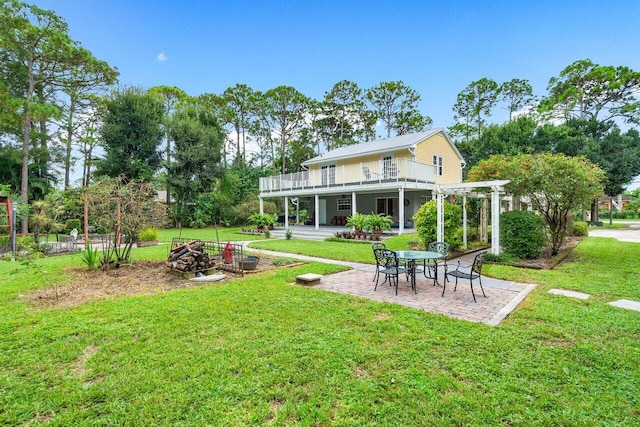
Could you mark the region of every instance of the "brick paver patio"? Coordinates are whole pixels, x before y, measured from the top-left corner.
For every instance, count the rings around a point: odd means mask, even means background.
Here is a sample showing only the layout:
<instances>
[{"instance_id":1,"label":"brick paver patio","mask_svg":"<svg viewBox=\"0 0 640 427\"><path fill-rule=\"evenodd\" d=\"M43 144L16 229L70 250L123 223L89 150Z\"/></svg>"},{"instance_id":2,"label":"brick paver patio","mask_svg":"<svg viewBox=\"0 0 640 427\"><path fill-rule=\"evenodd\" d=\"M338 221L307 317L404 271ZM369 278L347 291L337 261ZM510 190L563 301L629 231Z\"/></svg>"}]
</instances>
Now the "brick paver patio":
<instances>
[{"instance_id":1,"label":"brick paver patio","mask_svg":"<svg viewBox=\"0 0 640 427\"><path fill-rule=\"evenodd\" d=\"M399 304L433 313L439 313L459 319L485 323L492 326L498 325L527 295L536 285L511 282L483 277L483 285L487 298L483 297L479 285L474 284L477 302L473 301L470 287L467 281L460 281L454 293L455 278L447 284L444 296L442 296L442 287L433 285L433 281L418 273L417 278L417 295L411 288L410 283L401 276L399 284L398 295L395 295L395 288L387 283L378 285L377 290L373 291L375 284L372 280L375 272L375 266L365 266L340 273L324 276L320 284L314 286L314 288L357 296L377 301ZM443 276L440 272L440 283Z\"/></svg>"}]
</instances>

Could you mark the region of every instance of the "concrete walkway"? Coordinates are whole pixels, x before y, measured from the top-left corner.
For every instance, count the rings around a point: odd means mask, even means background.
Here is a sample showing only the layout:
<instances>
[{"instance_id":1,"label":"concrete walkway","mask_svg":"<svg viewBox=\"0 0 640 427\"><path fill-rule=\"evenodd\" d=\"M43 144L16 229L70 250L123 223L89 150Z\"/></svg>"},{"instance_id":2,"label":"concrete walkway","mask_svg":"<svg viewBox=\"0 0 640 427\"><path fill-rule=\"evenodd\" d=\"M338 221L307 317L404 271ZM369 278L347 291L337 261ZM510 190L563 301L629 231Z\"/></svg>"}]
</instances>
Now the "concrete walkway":
<instances>
[{"instance_id":1,"label":"concrete walkway","mask_svg":"<svg viewBox=\"0 0 640 427\"><path fill-rule=\"evenodd\" d=\"M640 243L640 222L629 222L628 224L629 228L623 229L609 229L589 227L589 236L593 237L597 237L614 238L620 241L636 243Z\"/></svg>"},{"instance_id":2,"label":"concrete walkway","mask_svg":"<svg viewBox=\"0 0 640 427\"><path fill-rule=\"evenodd\" d=\"M455 279L447 284L444 296L442 296L443 287L433 285L433 280L417 274L417 295L411 288L410 283L400 276L398 295L395 295L395 288L386 284L380 284L374 292L375 282L372 281L376 270L374 265L333 260L250 248L249 250L267 255L284 257L349 266L351 270L322 277L321 284L313 285L314 288L366 298L376 301L398 304L467 321L481 322L491 326L498 325L536 286L531 284L525 284L483 277L483 285L487 298L483 297L479 286L474 284L477 302L473 301L470 287L467 281L459 281L457 291L454 292ZM443 271L439 271L440 283L442 283Z\"/></svg>"}]
</instances>

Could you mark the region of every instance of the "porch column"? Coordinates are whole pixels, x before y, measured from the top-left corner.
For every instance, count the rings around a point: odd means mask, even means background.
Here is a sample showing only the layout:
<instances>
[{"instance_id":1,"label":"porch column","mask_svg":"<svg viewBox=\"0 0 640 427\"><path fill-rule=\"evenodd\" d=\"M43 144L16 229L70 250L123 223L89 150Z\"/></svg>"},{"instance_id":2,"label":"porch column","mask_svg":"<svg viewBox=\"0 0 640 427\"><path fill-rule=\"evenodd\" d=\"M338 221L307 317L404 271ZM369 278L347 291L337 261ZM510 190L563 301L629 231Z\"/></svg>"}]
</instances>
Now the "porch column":
<instances>
[{"instance_id":1,"label":"porch column","mask_svg":"<svg viewBox=\"0 0 640 427\"><path fill-rule=\"evenodd\" d=\"M491 253L495 255L499 255L500 251L500 241L499 237L500 233L499 219L500 213L500 194L498 190L494 188L491 193L491 225L492 229L491 248Z\"/></svg>"},{"instance_id":2,"label":"porch column","mask_svg":"<svg viewBox=\"0 0 640 427\"><path fill-rule=\"evenodd\" d=\"M442 242L444 241L444 209L443 205L444 199L444 194L438 192L436 197L437 203L437 238L436 236L437 241Z\"/></svg>"},{"instance_id":3,"label":"porch column","mask_svg":"<svg viewBox=\"0 0 640 427\"><path fill-rule=\"evenodd\" d=\"M262 214L264 213L264 204L263 199L261 196L259 199L259 213Z\"/></svg>"},{"instance_id":4,"label":"porch column","mask_svg":"<svg viewBox=\"0 0 640 427\"><path fill-rule=\"evenodd\" d=\"M288 196L285 196L284 199L284 208L285 206L284 213L284 223L285 229L286 231L289 227L288 215L289 217L288 209Z\"/></svg>"},{"instance_id":5,"label":"porch column","mask_svg":"<svg viewBox=\"0 0 640 427\"><path fill-rule=\"evenodd\" d=\"M352 196L351 194L352 200L352 214L353 216L356 212L357 214L356 197L356 192L352 192Z\"/></svg>"},{"instance_id":6,"label":"porch column","mask_svg":"<svg viewBox=\"0 0 640 427\"><path fill-rule=\"evenodd\" d=\"M314 197L315 199L315 229L318 230L319 230L319 195L317 194L316 193Z\"/></svg>"},{"instance_id":7,"label":"porch column","mask_svg":"<svg viewBox=\"0 0 640 427\"><path fill-rule=\"evenodd\" d=\"M404 188L400 188L399 191L399 204L398 202L399 208L399 229L398 234L403 234L404 230L404 219L405 215L404 196Z\"/></svg>"},{"instance_id":8,"label":"porch column","mask_svg":"<svg viewBox=\"0 0 640 427\"><path fill-rule=\"evenodd\" d=\"M463 196L463 247L467 248L467 218L467 199L466 192Z\"/></svg>"}]
</instances>

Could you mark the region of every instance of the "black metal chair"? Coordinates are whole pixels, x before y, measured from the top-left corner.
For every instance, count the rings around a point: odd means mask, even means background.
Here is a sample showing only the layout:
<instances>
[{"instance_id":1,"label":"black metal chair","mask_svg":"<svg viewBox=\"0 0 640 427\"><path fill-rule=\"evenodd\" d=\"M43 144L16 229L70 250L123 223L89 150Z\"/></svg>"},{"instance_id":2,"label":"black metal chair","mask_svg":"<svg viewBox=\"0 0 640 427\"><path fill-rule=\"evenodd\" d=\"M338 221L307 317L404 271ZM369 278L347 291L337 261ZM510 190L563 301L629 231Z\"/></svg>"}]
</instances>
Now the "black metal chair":
<instances>
[{"instance_id":1,"label":"black metal chair","mask_svg":"<svg viewBox=\"0 0 640 427\"><path fill-rule=\"evenodd\" d=\"M482 266L487 252L481 252L475 256L473 263L469 266L463 266L459 260L458 265L456 269L448 273L448 276L452 276L456 278L456 284L455 282L454 292L457 290L458 278L469 280L470 282L471 289L474 302L476 302L475 294L473 290L473 280L478 279L484 298L486 297L482 285L481 274ZM446 287L446 279L443 284L443 290L442 295L443 297ZM468 269L468 271L463 271L463 269Z\"/></svg>"},{"instance_id":2,"label":"black metal chair","mask_svg":"<svg viewBox=\"0 0 640 427\"><path fill-rule=\"evenodd\" d=\"M380 269L379 274L385 274L385 283L388 279L391 284L395 284L395 293L398 294L398 278L399 274L406 273L406 269L399 266L397 256L395 252L387 249L375 249L376 257L380 259L382 269ZM377 288L378 283L376 280L376 285L374 288L374 292Z\"/></svg>"},{"instance_id":3,"label":"black metal chair","mask_svg":"<svg viewBox=\"0 0 640 427\"><path fill-rule=\"evenodd\" d=\"M428 262L426 259L424 264L425 272L425 276L428 270L429 278L432 278L431 272L433 271L435 276L437 277L436 270L439 266L444 266L444 277L445 281L448 281L447 273L448 269L446 258L449 254L450 250L450 245L445 242L430 242L428 245L427 250L431 252L436 252L440 253L444 256L441 258L442 262L438 263L437 260L433 260L433 262Z\"/></svg>"},{"instance_id":4,"label":"black metal chair","mask_svg":"<svg viewBox=\"0 0 640 427\"><path fill-rule=\"evenodd\" d=\"M386 249L386 245L384 243L380 242L375 242L373 243L372 244L372 248L376 262L376 271L373 280L374 281L378 282L380 267L384 265L382 265L378 255L376 252L376 249Z\"/></svg>"}]
</instances>

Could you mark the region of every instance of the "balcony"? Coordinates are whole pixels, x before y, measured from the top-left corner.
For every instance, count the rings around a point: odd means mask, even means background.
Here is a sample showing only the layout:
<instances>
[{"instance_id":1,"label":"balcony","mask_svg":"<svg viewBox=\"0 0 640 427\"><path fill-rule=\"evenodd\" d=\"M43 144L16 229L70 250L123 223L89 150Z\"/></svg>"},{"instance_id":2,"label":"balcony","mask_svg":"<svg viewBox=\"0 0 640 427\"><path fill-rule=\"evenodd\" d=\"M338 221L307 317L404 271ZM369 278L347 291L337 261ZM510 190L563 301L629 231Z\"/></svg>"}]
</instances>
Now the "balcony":
<instances>
[{"instance_id":1,"label":"balcony","mask_svg":"<svg viewBox=\"0 0 640 427\"><path fill-rule=\"evenodd\" d=\"M312 170L268 177L260 178L260 192L265 193L285 191L335 187L336 186L360 186L399 182L434 183L436 176L435 166L400 158L382 161L357 163L339 166L331 165Z\"/></svg>"}]
</instances>

